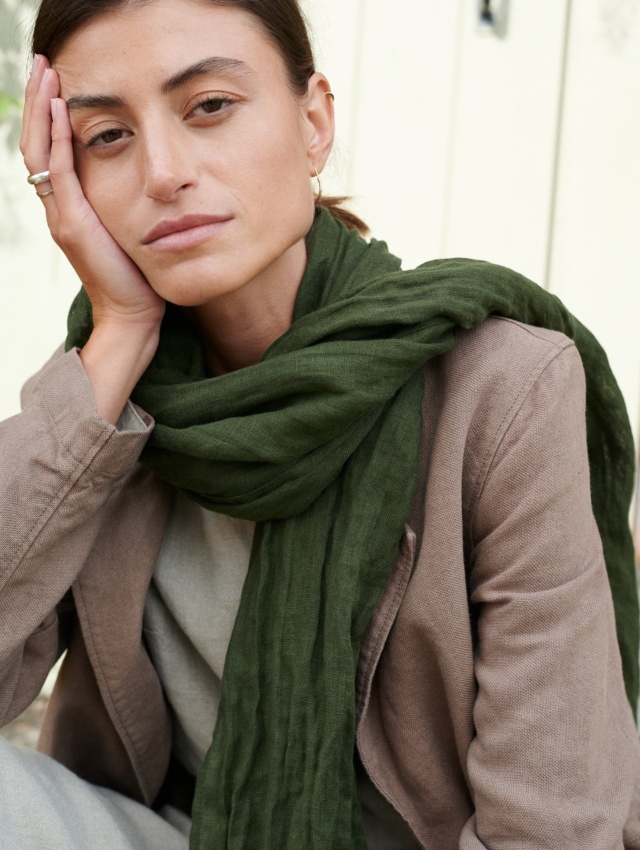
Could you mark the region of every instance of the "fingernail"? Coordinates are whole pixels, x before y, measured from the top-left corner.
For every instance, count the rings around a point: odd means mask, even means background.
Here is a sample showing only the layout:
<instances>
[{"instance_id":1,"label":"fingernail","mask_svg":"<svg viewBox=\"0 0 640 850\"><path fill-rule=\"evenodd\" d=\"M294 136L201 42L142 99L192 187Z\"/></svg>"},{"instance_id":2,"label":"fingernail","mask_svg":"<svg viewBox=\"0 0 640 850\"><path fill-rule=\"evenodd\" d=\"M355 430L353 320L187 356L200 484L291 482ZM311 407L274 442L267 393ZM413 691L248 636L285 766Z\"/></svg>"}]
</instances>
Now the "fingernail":
<instances>
[{"instance_id":1,"label":"fingernail","mask_svg":"<svg viewBox=\"0 0 640 850\"><path fill-rule=\"evenodd\" d=\"M40 65L42 57L40 54L34 54L32 65L30 77L33 77Z\"/></svg>"},{"instance_id":2,"label":"fingernail","mask_svg":"<svg viewBox=\"0 0 640 850\"><path fill-rule=\"evenodd\" d=\"M52 119L54 119L55 121L57 109L57 99L52 99L51 102L51 109Z\"/></svg>"},{"instance_id":3,"label":"fingernail","mask_svg":"<svg viewBox=\"0 0 640 850\"><path fill-rule=\"evenodd\" d=\"M42 76L39 88L43 88L51 74L51 69L47 68Z\"/></svg>"}]
</instances>

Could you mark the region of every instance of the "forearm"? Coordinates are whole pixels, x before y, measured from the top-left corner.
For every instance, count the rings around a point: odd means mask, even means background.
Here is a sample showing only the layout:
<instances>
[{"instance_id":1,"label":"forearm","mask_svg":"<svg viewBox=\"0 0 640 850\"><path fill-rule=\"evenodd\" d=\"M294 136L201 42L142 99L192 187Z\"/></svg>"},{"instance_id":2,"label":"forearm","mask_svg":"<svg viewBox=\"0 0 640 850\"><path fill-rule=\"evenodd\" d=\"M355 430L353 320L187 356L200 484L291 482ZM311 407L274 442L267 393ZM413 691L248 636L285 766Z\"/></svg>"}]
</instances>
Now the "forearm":
<instances>
[{"instance_id":1,"label":"forearm","mask_svg":"<svg viewBox=\"0 0 640 850\"><path fill-rule=\"evenodd\" d=\"M129 327L114 323L103 324L95 328L86 344L80 353L80 359L91 384L95 401L97 414L112 425L117 423L133 389L150 362L157 347L159 334L159 325Z\"/></svg>"},{"instance_id":2,"label":"forearm","mask_svg":"<svg viewBox=\"0 0 640 850\"><path fill-rule=\"evenodd\" d=\"M123 486L131 472L151 430L151 420L142 421L132 410L128 418L137 420L138 431L120 431L97 414L90 385L75 350L51 365L36 385L24 413L0 424L0 716L16 701L16 688L28 692L31 682L42 675L47 664L56 659L57 639L54 610L81 571L103 521L102 509L116 487ZM25 674L24 665L34 668Z\"/></svg>"}]
</instances>

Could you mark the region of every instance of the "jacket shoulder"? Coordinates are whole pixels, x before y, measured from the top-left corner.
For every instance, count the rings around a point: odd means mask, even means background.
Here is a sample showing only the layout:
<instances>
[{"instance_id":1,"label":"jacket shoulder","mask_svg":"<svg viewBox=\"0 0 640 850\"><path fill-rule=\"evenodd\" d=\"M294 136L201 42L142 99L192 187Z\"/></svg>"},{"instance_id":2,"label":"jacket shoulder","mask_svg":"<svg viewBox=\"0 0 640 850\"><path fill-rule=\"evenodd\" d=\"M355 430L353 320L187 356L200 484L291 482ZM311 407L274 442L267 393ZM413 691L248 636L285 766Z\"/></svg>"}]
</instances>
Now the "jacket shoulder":
<instances>
[{"instance_id":1,"label":"jacket shoulder","mask_svg":"<svg viewBox=\"0 0 640 850\"><path fill-rule=\"evenodd\" d=\"M495 316L489 318L479 326L470 330L459 329L456 333L455 345L444 357L444 370L458 378L464 376L476 386L481 382L499 379L501 375L508 375L510 383L517 383L518 378L525 380L543 363L553 359L568 349L576 349L573 341L562 333L525 324L511 319Z\"/></svg>"},{"instance_id":2,"label":"jacket shoulder","mask_svg":"<svg viewBox=\"0 0 640 850\"><path fill-rule=\"evenodd\" d=\"M457 329L453 347L435 362L428 363L425 372L425 404L423 408L423 418L426 430L447 423L447 431L473 454L485 450L487 441L494 442L496 435L504 432L534 385L541 380L551 395L563 392L568 384L585 383L581 358L573 341L564 334L500 317L490 317L481 325L470 330Z\"/></svg>"},{"instance_id":3,"label":"jacket shoulder","mask_svg":"<svg viewBox=\"0 0 640 850\"><path fill-rule=\"evenodd\" d=\"M561 399L569 386L575 394L584 396L584 375L581 358L573 341L561 333L500 317L490 317L482 325L469 330L456 330L454 346L443 355L428 362L424 370L425 387L422 412L423 424L418 494L424 491L428 481L444 475L459 492L463 513L468 516L486 474L514 421L528 405L535 386L545 389L540 396L546 405ZM421 508L415 503L411 518L420 524ZM531 417L527 413L523 423L526 427Z\"/></svg>"}]
</instances>

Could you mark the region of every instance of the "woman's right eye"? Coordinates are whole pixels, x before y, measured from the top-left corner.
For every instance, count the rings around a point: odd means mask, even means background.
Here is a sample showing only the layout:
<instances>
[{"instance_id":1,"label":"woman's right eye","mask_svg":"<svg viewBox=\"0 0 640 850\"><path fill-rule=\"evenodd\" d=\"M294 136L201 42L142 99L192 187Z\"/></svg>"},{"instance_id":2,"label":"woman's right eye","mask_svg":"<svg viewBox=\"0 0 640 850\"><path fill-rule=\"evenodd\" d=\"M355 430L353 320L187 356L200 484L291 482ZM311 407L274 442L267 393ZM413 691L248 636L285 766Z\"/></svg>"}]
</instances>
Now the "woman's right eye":
<instances>
[{"instance_id":1,"label":"woman's right eye","mask_svg":"<svg viewBox=\"0 0 640 850\"><path fill-rule=\"evenodd\" d=\"M117 128L113 128L102 132L92 137L83 147L97 147L110 145L121 140L129 131Z\"/></svg>"}]
</instances>

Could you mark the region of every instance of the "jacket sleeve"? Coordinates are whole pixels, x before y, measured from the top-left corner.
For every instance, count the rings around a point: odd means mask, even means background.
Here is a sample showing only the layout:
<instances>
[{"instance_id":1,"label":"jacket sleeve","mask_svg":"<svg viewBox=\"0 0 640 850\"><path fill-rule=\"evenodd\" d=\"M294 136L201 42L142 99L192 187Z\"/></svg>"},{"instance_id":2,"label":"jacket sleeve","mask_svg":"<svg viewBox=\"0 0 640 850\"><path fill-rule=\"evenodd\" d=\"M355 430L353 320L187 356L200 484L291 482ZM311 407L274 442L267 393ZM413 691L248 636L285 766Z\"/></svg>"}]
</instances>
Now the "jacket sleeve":
<instances>
[{"instance_id":1,"label":"jacket sleeve","mask_svg":"<svg viewBox=\"0 0 640 850\"><path fill-rule=\"evenodd\" d=\"M624 690L611 596L598 532L592 512L585 429L584 376L578 351L569 345L551 361L511 417L490 464L478 496L472 522L472 562L469 591L472 609L477 615L475 735L468 753L468 773L475 809L460 838L460 850L558 850L622 850L623 828L628 815L638 762L637 735ZM623 846L636 846L637 835Z\"/></svg>"},{"instance_id":2,"label":"jacket sleeve","mask_svg":"<svg viewBox=\"0 0 640 850\"><path fill-rule=\"evenodd\" d=\"M153 426L152 419L129 403L116 427L97 416L92 390L76 349L54 358L23 394L24 412L0 423L0 726L18 715L36 697L51 666L62 651L56 606L64 611L66 595L83 566L101 522L101 508L134 467Z\"/></svg>"}]
</instances>

